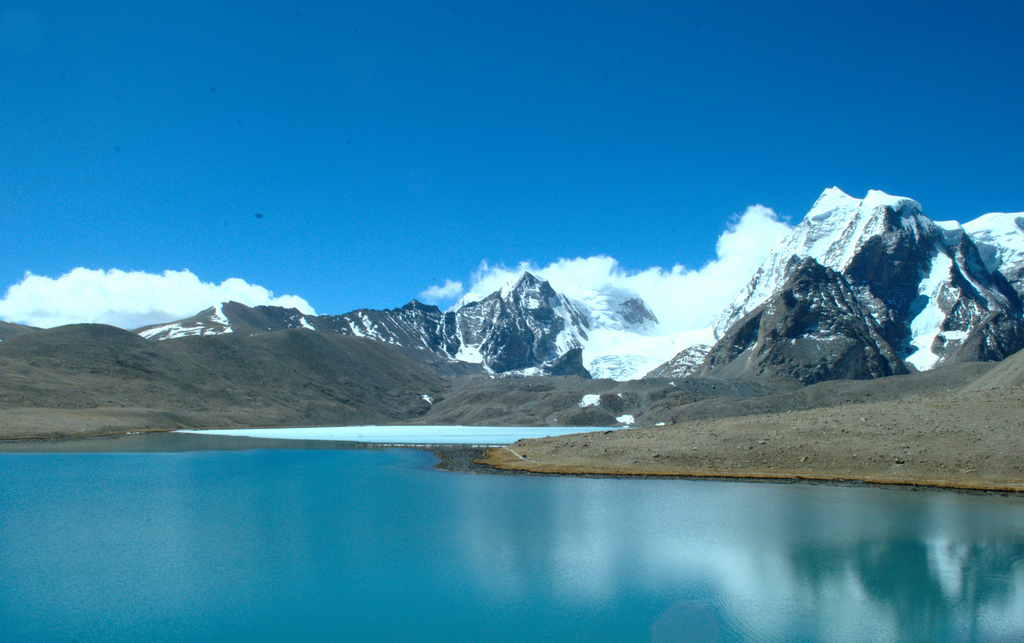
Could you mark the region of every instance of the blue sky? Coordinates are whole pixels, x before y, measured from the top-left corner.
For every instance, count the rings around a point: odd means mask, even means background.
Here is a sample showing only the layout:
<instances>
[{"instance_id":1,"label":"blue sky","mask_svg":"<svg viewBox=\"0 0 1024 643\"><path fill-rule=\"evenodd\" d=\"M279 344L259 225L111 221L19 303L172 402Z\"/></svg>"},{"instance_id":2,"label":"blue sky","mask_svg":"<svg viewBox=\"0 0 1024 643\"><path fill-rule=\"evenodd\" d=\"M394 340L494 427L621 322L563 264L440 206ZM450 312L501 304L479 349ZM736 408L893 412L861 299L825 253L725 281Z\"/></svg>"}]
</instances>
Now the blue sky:
<instances>
[{"instance_id":1,"label":"blue sky","mask_svg":"<svg viewBox=\"0 0 1024 643\"><path fill-rule=\"evenodd\" d=\"M152 273L187 270L205 285L233 279L305 300L321 314L401 305L448 278L469 287L483 260L490 266L546 265L564 258L610 256L624 272L700 268L716 258L716 240L751 205L762 204L795 224L823 189L835 185L858 197L872 188L917 199L931 218L968 220L990 211L1024 211L1024 2L948 3L687 2L683 3L531 2L257 2L24 2L0 5L0 294L30 273L55 279L78 269ZM67 300L91 295L62 290Z\"/></svg>"}]
</instances>

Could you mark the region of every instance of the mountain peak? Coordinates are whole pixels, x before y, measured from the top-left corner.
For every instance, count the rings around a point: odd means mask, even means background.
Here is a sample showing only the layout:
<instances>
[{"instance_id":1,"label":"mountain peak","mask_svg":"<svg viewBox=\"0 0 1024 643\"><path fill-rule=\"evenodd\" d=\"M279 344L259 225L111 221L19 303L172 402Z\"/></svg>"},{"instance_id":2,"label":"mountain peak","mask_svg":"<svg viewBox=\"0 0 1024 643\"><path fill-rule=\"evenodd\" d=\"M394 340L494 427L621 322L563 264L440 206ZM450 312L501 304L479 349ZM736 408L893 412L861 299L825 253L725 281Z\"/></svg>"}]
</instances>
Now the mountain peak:
<instances>
[{"instance_id":1,"label":"mountain peak","mask_svg":"<svg viewBox=\"0 0 1024 643\"><path fill-rule=\"evenodd\" d=\"M504 299L510 294L514 292L522 292L528 290L535 290L548 284L548 282L538 278L528 271L526 271L516 279L506 284L500 291L500 297Z\"/></svg>"},{"instance_id":2,"label":"mountain peak","mask_svg":"<svg viewBox=\"0 0 1024 643\"><path fill-rule=\"evenodd\" d=\"M921 212L921 205L915 200L907 197L895 196L891 195L879 190L870 190L862 201L862 207L869 208L873 210L886 207L890 207L895 210L905 210Z\"/></svg>"},{"instance_id":3,"label":"mountain peak","mask_svg":"<svg viewBox=\"0 0 1024 643\"><path fill-rule=\"evenodd\" d=\"M895 251L895 245L903 245L908 254L934 254L935 243L941 244L945 236L941 229L923 215L917 202L909 198L890 195L878 190L870 190L862 200L852 197L836 187L825 190L802 221L770 253L751 281L716 321L714 328L719 336L732 324L780 289L795 265L791 258L813 257L824 266L845 274L854 260L873 239L884 239L883 247L871 251L869 255L880 261L883 255ZM907 262L895 262L902 266Z\"/></svg>"},{"instance_id":4,"label":"mountain peak","mask_svg":"<svg viewBox=\"0 0 1024 643\"><path fill-rule=\"evenodd\" d=\"M859 202L859 200L847 194L838 187L834 186L824 190L814 203L807 217L810 217L816 213L832 212L837 208L843 205L854 202Z\"/></svg>"},{"instance_id":5,"label":"mountain peak","mask_svg":"<svg viewBox=\"0 0 1024 643\"><path fill-rule=\"evenodd\" d=\"M880 190L869 190L864 199L858 199L847 194L837 187L831 187L822 192L804 219L809 224L815 224L827 221L835 225L861 213L877 215L889 208L896 212L911 214L921 214L921 205L911 198L890 195Z\"/></svg>"}]
</instances>

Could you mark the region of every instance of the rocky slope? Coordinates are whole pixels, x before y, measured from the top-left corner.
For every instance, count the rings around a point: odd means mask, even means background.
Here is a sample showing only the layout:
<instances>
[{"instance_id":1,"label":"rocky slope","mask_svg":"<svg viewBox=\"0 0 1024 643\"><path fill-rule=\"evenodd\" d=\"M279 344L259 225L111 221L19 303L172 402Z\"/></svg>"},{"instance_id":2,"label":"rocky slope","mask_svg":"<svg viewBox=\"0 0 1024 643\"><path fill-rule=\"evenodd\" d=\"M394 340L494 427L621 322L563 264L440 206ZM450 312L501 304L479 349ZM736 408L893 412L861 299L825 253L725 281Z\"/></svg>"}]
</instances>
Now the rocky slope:
<instances>
[{"instance_id":1,"label":"rocky slope","mask_svg":"<svg viewBox=\"0 0 1024 643\"><path fill-rule=\"evenodd\" d=\"M645 379L654 378L682 378L692 374L700 367L713 346L706 344L696 344L681 351L667 362L657 367L645 375Z\"/></svg>"},{"instance_id":2,"label":"rocky slope","mask_svg":"<svg viewBox=\"0 0 1024 643\"><path fill-rule=\"evenodd\" d=\"M1024 492L1024 393L1018 388L1000 388L889 401L869 401L790 412L717 418L661 427L600 432L523 441L487 453L483 462L502 469L547 473L655 475L793 480L849 481Z\"/></svg>"},{"instance_id":3,"label":"rocky slope","mask_svg":"<svg viewBox=\"0 0 1024 643\"><path fill-rule=\"evenodd\" d=\"M731 326L709 352L694 374L722 377L744 377L776 379L794 379L804 384L836 379L867 379L907 373L907 368L894 349L883 337L874 317L864 308L847 279L808 256L798 261L795 257L788 278L774 294Z\"/></svg>"}]
</instances>

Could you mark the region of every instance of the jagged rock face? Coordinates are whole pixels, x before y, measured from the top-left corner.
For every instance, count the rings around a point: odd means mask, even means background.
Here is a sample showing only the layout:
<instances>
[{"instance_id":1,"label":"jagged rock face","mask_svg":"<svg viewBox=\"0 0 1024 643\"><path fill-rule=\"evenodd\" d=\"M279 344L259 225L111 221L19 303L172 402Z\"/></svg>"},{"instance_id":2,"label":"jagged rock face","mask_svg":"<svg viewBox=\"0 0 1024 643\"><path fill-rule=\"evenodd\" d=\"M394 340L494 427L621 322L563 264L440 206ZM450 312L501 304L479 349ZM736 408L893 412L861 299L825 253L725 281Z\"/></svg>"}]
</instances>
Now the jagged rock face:
<instances>
[{"instance_id":1,"label":"jagged rock face","mask_svg":"<svg viewBox=\"0 0 1024 643\"><path fill-rule=\"evenodd\" d=\"M453 311L443 312L436 307L414 301L400 309L379 311L359 310L344 315L318 317L313 323L317 329L360 336L409 347L421 347L443 357L481 363L492 372L499 373L540 367L581 346L580 339L586 339L588 319L569 300L554 291L549 284L527 272L513 284L478 301L464 302Z\"/></svg>"},{"instance_id":2,"label":"jagged rock face","mask_svg":"<svg viewBox=\"0 0 1024 643\"><path fill-rule=\"evenodd\" d=\"M1019 347L1024 346L1024 328L1019 319L1004 312L999 312L991 315L973 328L956 348L952 361L968 362L977 361L1000 361L1020 351Z\"/></svg>"},{"instance_id":3,"label":"jagged rock face","mask_svg":"<svg viewBox=\"0 0 1024 643\"><path fill-rule=\"evenodd\" d=\"M819 263L836 271L843 272L864 244L877 236L893 232L894 223L912 233L919 231L930 223L920 215L920 207L914 200L892 197L872 190L864 200L854 199L836 188L831 188L822 194L800 224L771 252L745 288L719 316L714 325L716 335L720 336L734 323L780 289L797 263L792 258L814 257Z\"/></svg>"},{"instance_id":4,"label":"jagged rock face","mask_svg":"<svg viewBox=\"0 0 1024 643\"><path fill-rule=\"evenodd\" d=\"M722 338L731 326L777 292L803 258L812 256L822 265L844 275L862 309L871 317L884 340L917 369L927 369L944 362L972 359L974 355L993 354L1013 346L1014 338L1024 331L1015 329L1013 319L1020 319L1020 299L1003 275L990 273L972 237L956 223L939 226L923 215L918 202L873 191L863 200L855 199L834 188L824 192L806 217L769 256L748 285L716 321L715 335ZM1004 347L990 353L976 349L959 351L962 342L974 332L982 334L972 345L979 346L992 343ZM1000 325L985 324L985 320L999 313ZM998 333L1000 338L986 339L989 333Z\"/></svg>"},{"instance_id":5,"label":"jagged rock face","mask_svg":"<svg viewBox=\"0 0 1024 643\"><path fill-rule=\"evenodd\" d=\"M414 300L401 308L380 310L362 309L341 315L316 317L311 323L317 330L364 337L402 346L423 347L437 354L449 355L457 353L461 344L456 329L456 321L454 315L442 312L438 307L424 304Z\"/></svg>"},{"instance_id":6,"label":"jagged rock face","mask_svg":"<svg viewBox=\"0 0 1024 643\"><path fill-rule=\"evenodd\" d=\"M464 357L475 352L487 368L498 373L537 367L556 359L570 350L581 347L581 339L586 339L588 320L569 300L554 291L549 284L526 272L509 288L498 291L479 301L465 303L454 313L457 327L467 350L453 357Z\"/></svg>"},{"instance_id":7,"label":"jagged rock face","mask_svg":"<svg viewBox=\"0 0 1024 643\"><path fill-rule=\"evenodd\" d=\"M466 303L455 314L465 344L469 347L477 347L485 365L493 371L498 373L539 366L556 359L570 350L581 347L580 339L586 339L587 319L569 300L555 292L547 282L538 279L527 272L509 289L493 293L481 301Z\"/></svg>"},{"instance_id":8,"label":"jagged rock face","mask_svg":"<svg viewBox=\"0 0 1024 643\"><path fill-rule=\"evenodd\" d=\"M858 300L856 292L842 275L807 257L794 266L789 277L780 290L732 326L711 349L695 373L701 375L763 379L790 379L806 384L833 379L866 379L908 372L906 366L879 331L879 327Z\"/></svg>"},{"instance_id":9,"label":"jagged rock face","mask_svg":"<svg viewBox=\"0 0 1024 643\"><path fill-rule=\"evenodd\" d=\"M873 191L864 200L857 200L834 188L823 193L801 223L769 255L747 287L719 317L715 324L716 334L724 333L729 326L780 289L801 258L814 257L820 264L846 276L850 283L861 290L862 302L885 325L887 313L895 320L904 319L917 296L917 284L931 264L931 257L944 245L944 231L922 215L918 202Z\"/></svg>"},{"instance_id":10,"label":"jagged rock face","mask_svg":"<svg viewBox=\"0 0 1024 643\"><path fill-rule=\"evenodd\" d=\"M649 323L656 325L659 323L657 318L641 299L637 298L630 298L620 304L617 309L622 318L627 324L635 326L642 327Z\"/></svg>"},{"instance_id":11,"label":"jagged rock face","mask_svg":"<svg viewBox=\"0 0 1024 643\"><path fill-rule=\"evenodd\" d=\"M342 315L307 316L295 309L261 306L252 308L233 302L212 307L191 318L170 324L143 328L135 331L144 338L160 340L189 336L234 333L249 335L299 328L368 338L394 345L429 351L433 356L481 363L493 373L524 372L569 374L590 377L581 359L581 342L587 339L588 317L571 301L554 291L547 282L526 273L513 284L479 301L465 303L456 310L444 312L435 306L413 301L399 309L375 310L363 309ZM638 300L629 307L638 316L648 309Z\"/></svg>"},{"instance_id":12,"label":"jagged rock face","mask_svg":"<svg viewBox=\"0 0 1024 643\"><path fill-rule=\"evenodd\" d=\"M644 378L683 378L693 373L699 368L710 351L712 347L706 344L697 344L684 349L667 362L650 371Z\"/></svg>"}]
</instances>

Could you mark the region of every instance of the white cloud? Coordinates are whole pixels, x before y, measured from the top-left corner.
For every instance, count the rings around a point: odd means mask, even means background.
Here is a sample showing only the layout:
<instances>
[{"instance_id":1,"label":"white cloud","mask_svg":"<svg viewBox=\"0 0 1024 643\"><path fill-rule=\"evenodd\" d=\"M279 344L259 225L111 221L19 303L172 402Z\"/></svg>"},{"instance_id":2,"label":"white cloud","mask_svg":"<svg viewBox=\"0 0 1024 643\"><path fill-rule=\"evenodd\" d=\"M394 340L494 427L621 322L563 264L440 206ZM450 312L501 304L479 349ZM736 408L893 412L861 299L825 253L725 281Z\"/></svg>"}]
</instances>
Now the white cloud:
<instances>
[{"instance_id":1,"label":"white cloud","mask_svg":"<svg viewBox=\"0 0 1024 643\"><path fill-rule=\"evenodd\" d=\"M457 282L447 278L443 286L433 285L420 293L420 297L425 301L429 303L435 303L441 300L458 298L463 292L463 285L461 281Z\"/></svg>"},{"instance_id":2,"label":"white cloud","mask_svg":"<svg viewBox=\"0 0 1024 643\"><path fill-rule=\"evenodd\" d=\"M191 271L166 271L161 274L77 268L55 279L27 273L21 282L10 287L0 303L0 319L46 328L73 323L103 323L129 329L189 317L220 302L235 301L251 306L272 305L297 308L307 314L315 314L312 307L302 298L290 295L275 297L271 291L236 278L230 278L219 284L201 282Z\"/></svg>"},{"instance_id":3,"label":"white cloud","mask_svg":"<svg viewBox=\"0 0 1024 643\"><path fill-rule=\"evenodd\" d=\"M480 299L495 291L527 270L551 283L553 288L571 298L583 299L588 291L610 287L631 291L641 297L660 320L660 333L676 334L709 326L715 317L747 283L770 251L792 228L767 207L758 205L750 207L721 233L716 246L717 258L696 271L677 264L670 269L654 267L638 272L625 271L614 258L602 255L585 258L563 259L543 267L524 262L515 267L491 266L484 261L472 276L472 284L466 296L467 300Z\"/></svg>"}]
</instances>

